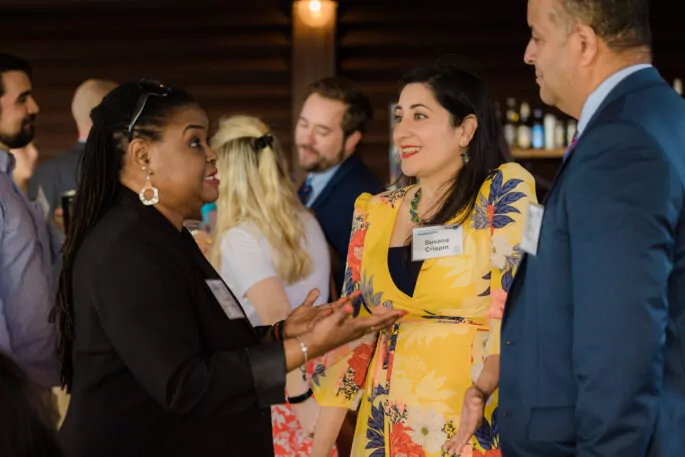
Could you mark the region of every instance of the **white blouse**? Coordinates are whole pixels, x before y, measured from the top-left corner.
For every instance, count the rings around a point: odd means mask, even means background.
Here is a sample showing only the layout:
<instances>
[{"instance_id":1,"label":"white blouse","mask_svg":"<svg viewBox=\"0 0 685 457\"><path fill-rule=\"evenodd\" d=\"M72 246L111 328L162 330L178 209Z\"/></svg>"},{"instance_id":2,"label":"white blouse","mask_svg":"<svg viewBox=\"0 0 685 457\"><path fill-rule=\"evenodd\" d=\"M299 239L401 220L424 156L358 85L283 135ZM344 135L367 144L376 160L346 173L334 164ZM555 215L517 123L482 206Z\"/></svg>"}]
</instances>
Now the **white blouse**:
<instances>
[{"instance_id":1,"label":"white blouse","mask_svg":"<svg viewBox=\"0 0 685 457\"><path fill-rule=\"evenodd\" d=\"M250 322L255 326L263 325L255 308L246 297L246 292L254 285L267 278L278 276L272 261L273 249L268 241L254 224L245 223L227 230L221 237L221 255L220 274L239 300ZM315 288L321 291L315 305L326 303L329 295L330 273L330 259L328 246L321 228L314 216L307 212L301 212L300 217L305 227L305 237L301 244L312 260L312 266L309 276L289 286L281 280L292 309L302 304L310 291Z\"/></svg>"}]
</instances>

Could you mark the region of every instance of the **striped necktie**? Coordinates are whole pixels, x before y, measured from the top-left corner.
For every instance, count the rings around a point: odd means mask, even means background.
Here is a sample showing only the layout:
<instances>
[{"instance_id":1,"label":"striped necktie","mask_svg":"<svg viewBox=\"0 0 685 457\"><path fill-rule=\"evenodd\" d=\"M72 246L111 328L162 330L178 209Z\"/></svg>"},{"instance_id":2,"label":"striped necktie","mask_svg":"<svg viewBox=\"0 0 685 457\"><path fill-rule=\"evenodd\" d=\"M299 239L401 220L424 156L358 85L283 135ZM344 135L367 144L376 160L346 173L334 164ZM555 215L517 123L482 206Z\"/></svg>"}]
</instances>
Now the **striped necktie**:
<instances>
[{"instance_id":1,"label":"striped necktie","mask_svg":"<svg viewBox=\"0 0 685 457\"><path fill-rule=\"evenodd\" d=\"M576 130L572 138L572 140L565 153L563 157L563 162L565 162L574 148L577 142L578 138L578 131Z\"/></svg>"},{"instance_id":2,"label":"striped necktie","mask_svg":"<svg viewBox=\"0 0 685 457\"><path fill-rule=\"evenodd\" d=\"M302 204L306 206L309 201L311 197L312 191L313 189L311 183L311 176L307 176L306 180L302 184L298 190L298 196Z\"/></svg>"}]
</instances>

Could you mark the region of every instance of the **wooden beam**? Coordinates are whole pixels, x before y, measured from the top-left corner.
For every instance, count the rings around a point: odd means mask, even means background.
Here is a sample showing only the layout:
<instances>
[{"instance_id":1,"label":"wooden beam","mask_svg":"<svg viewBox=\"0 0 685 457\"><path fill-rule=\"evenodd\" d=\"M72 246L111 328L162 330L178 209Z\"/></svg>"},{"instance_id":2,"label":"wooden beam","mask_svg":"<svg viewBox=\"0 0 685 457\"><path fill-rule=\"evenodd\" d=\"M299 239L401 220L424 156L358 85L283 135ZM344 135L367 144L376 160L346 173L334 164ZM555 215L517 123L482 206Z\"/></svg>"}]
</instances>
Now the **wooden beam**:
<instances>
[{"instance_id":1,"label":"wooden beam","mask_svg":"<svg viewBox=\"0 0 685 457\"><path fill-rule=\"evenodd\" d=\"M335 75L336 71L336 44L335 37L337 17L337 3L330 0L298 0L293 3L292 34L292 126L294 130L298 119L301 106L304 101L308 85L314 81L323 77ZM299 168L296 148L293 143L292 158L292 167L294 178L298 182L304 178L304 172Z\"/></svg>"}]
</instances>

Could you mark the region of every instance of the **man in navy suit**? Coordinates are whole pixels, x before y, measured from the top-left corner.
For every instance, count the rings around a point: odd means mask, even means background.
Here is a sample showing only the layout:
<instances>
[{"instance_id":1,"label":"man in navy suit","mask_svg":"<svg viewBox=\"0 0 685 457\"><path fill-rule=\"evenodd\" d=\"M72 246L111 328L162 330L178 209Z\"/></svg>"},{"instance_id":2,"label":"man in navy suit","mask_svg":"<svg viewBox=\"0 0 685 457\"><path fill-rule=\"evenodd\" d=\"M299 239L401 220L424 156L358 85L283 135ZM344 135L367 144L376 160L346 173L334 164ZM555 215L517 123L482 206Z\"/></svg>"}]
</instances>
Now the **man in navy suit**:
<instances>
[{"instance_id":1,"label":"man in navy suit","mask_svg":"<svg viewBox=\"0 0 685 457\"><path fill-rule=\"evenodd\" d=\"M685 455L685 185L685 101L675 93L652 66L648 0L528 0L528 21L533 34L525 53L525 62L534 66L542 100L579 120L577 142L571 147L542 208L531 212L541 216L541 225L526 226L525 256L508 297L502 332L499 426L504 457L666 457Z\"/></svg>"},{"instance_id":2,"label":"man in navy suit","mask_svg":"<svg viewBox=\"0 0 685 457\"><path fill-rule=\"evenodd\" d=\"M576 143L570 147L543 207L529 207L521 248L526 251L506 302L501 342L499 406L497 424L503 457L667 457L685 455L685 183L685 101L675 93L652 66L648 0L528 0L528 22L533 33L525 53L525 62L534 66L542 100L579 120ZM485 398L471 388L463 419L475 432Z\"/></svg>"},{"instance_id":3,"label":"man in navy suit","mask_svg":"<svg viewBox=\"0 0 685 457\"><path fill-rule=\"evenodd\" d=\"M367 192L375 194L383 190L382 184L361 160L356 150L373 114L370 99L351 81L342 77L327 77L310 85L307 97L301 110L295 132L295 137L300 167L309 173L298 191L301 201L314 212L330 245L333 259L333 276L336 292L341 292L355 201L360 194Z\"/></svg>"}]
</instances>

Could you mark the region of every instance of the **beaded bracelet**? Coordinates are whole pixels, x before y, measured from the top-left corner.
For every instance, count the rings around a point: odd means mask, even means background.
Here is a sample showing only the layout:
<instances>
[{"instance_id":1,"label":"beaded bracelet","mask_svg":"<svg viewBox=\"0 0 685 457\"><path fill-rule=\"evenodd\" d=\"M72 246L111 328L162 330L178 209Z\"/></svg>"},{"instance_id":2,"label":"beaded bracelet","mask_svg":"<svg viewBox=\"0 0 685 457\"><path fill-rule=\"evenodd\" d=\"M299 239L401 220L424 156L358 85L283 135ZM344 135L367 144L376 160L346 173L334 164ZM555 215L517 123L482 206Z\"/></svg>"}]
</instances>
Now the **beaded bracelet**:
<instances>
[{"instance_id":1,"label":"beaded bracelet","mask_svg":"<svg viewBox=\"0 0 685 457\"><path fill-rule=\"evenodd\" d=\"M284 327L285 321L281 320L283 321L279 321L272 325L271 330L272 335L274 340L277 341L283 341L284 339Z\"/></svg>"}]
</instances>

